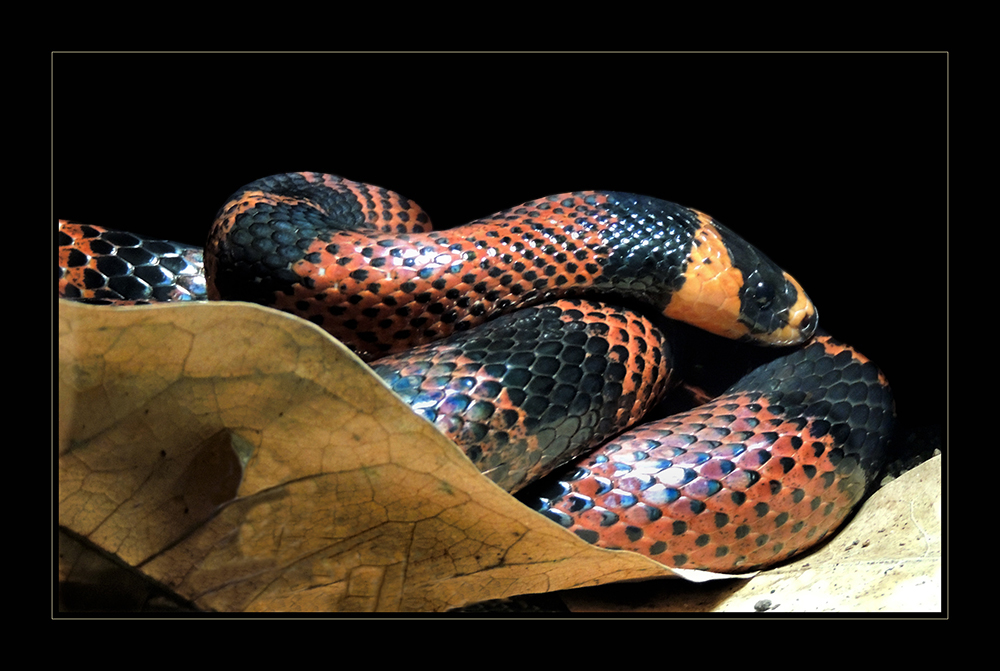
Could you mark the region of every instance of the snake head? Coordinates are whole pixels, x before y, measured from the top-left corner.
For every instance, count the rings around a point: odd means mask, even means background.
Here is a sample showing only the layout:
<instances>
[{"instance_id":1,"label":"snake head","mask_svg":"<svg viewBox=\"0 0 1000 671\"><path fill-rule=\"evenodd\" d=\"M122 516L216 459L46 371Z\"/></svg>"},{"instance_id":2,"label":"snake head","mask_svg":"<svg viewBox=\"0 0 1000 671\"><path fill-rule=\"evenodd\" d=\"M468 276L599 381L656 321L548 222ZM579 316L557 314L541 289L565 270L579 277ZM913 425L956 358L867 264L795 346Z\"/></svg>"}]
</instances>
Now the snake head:
<instances>
[{"instance_id":1,"label":"snake head","mask_svg":"<svg viewBox=\"0 0 1000 671\"><path fill-rule=\"evenodd\" d=\"M605 217L601 241L610 252L609 258L602 263L603 275L594 282L639 300L652 296L663 315L727 338L777 346L803 343L811 337L817 325L817 311L798 282L746 241L702 212L656 198L618 192L601 192Z\"/></svg>"},{"instance_id":2,"label":"snake head","mask_svg":"<svg viewBox=\"0 0 1000 671\"><path fill-rule=\"evenodd\" d=\"M747 339L771 345L786 345L802 343L811 338L818 324L818 311L797 281L786 272L764 265L750 272L740 290L741 308L739 321L749 328ZM773 265L765 258L766 263Z\"/></svg>"},{"instance_id":3,"label":"snake head","mask_svg":"<svg viewBox=\"0 0 1000 671\"><path fill-rule=\"evenodd\" d=\"M818 324L818 312L799 283L753 246L705 214L693 210L701 224L692 241L681 286L674 293L663 314L724 337L774 346L799 344L811 338Z\"/></svg>"}]
</instances>

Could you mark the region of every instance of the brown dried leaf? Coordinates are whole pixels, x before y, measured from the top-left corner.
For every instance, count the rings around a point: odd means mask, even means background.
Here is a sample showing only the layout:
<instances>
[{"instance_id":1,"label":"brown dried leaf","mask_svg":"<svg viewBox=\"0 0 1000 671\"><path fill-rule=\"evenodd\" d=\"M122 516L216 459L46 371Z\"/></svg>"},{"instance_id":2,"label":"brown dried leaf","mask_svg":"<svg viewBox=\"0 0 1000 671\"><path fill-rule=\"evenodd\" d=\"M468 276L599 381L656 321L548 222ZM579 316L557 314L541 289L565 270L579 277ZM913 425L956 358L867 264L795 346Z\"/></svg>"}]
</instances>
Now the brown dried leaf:
<instances>
[{"instance_id":1,"label":"brown dried leaf","mask_svg":"<svg viewBox=\"0 0 1000 671\"><path fill-rule=\"evenodd\" d=\"M480 474L459 449L397 399L360 360L313 324L270 309L242 303L178 304L114 309L59 302L59 524L204 609L224 611L438 611L492 598L672 575L669 569L638 555L597 549L528 509Z\"/></svg>"}]
</instances>

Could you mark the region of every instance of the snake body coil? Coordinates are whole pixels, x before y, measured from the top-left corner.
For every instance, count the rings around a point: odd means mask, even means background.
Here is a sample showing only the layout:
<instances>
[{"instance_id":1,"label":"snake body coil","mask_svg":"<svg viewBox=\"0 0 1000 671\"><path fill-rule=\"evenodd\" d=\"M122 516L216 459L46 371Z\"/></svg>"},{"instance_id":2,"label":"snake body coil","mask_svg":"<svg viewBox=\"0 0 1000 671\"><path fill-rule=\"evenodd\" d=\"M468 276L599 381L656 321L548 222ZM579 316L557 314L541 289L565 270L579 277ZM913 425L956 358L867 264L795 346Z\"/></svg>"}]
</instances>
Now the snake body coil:
<instances>
[{"instance_id":1,"label":"snake body coil","mask_svg":"<svg viewBox=\"0 0 1000 671\"><path fill-rule=\"evenodd\" d=\"M204 286L198 250L61 221L60 294L69 298L115 302L212 298L251 301L295 313L323 327L367 360L396 393L461 446L483 473L589 543L641 552L669 565L732 572L769 565L810 547L835 529L858 501L878 469L892 425L892 400L883 376L862 355L816 330L816 311L796 281L742 239L702 213L661 200L616 192L578 192L542 198L452 230L435 233L421 208L391 191L316 172L265 177L237 191L221 209L206 246ZM684 414L631 429L672 383L669 341L656 323L614 302L649 310L652 317L679 319L718 335L768 345L807 344L749 374L720 398ZM603 444L602 448L534 486L528 484Z\"/></svg>"},{"instance_id":2,"label":"snake body coil","mask_svg":"<svg viewBox=\"0 0 1000 671\"><path fill-rule=\"evenodd\" d=\"M791 344L807 340L816 326L815 309L796 282L757 250L702 213L657 199L614 192L577 192L543 198L454 229L429 233L430 221L419 207L393 192L327 175L297 173L260 179L237 192L222 209L208 238L206 268L210 297L256 302L299 314L330 331L366 359L407 349L480 324L494 315L561 296L583 293L636 301L661 314L730 338L743 338L769 344Z\"/></svg>"}]
</instances>

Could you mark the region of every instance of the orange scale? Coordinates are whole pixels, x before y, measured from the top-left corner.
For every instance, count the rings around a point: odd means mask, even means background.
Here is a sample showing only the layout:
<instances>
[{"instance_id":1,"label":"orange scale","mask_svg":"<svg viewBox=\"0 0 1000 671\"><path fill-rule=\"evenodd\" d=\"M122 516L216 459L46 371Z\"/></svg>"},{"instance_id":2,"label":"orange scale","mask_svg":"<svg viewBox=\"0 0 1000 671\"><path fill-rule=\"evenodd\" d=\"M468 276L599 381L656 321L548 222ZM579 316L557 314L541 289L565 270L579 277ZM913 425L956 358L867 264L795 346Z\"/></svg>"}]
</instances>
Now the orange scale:
<instances>
[{"instance_id":1,"label":"orange scale","mask_svg":"<svg viewBox=\"0 0 1000 671\"><path fill-rule=\"evenodd\" d=\"M800 551L801 546L805 545L811 538L815 537L822 538L823 536L817 534L814 530L810 533L803 531L795 533L788 529L788 532L781 534L773 534L768 537L768 542L765 547L767 552L774 556L779 556L782 558L786 558L795 554Z\"/></svg>"},{"instance_id":2,"label":"orange scale","mask_svg":"<svg viewBox=\"0 0 1000 671\"><path fill-rule=\"evenodd\" d=\"M783 486L787 489L798 489L805 493L820 494L824 489L821 483L818 482L815 476L810 476L800 463L786 474L783 480Z\"/></svg>"},{"instance_id":3,"label":"orange scale","mask_svg":"<svg viewBox=\"0 0 1000 671\"><path fill-rule=\"evenodd\" d=\"M631 550L635 542L628 536L629 525L619 523L604 527L597 523L585 525L589 528L599 532L601 536L601 546L604 547ZM587 511L588 514L593 511Z\"/></svg>"},{"instance_id":4,"label":"orange scale","mask_svg":"<svg viewBox=\"0 0 1000 671\"><path fill-rule=\"evenodd\" d=\"M673 502L679 498L679 492L674 488L668 487L661 483L657 483L646 489L637 493L640 502L646 506L658 508L664 511L666 505Z\"/></svg>"},{"instance_id":5,"label":"orange scale","mask_svg":"<svg viewBox=\"0 0 1000 671\"><path fill-rule=\"evenodd\" d=\"M726 441L729 437L731 433L728 421L725 424L718 426L709 425L697 432L697 437L703 441Z\"/></svg>"},{"instance_id":6,"label":"orange scale","mask_svg":"<svg viewBox=\"0 0 1000 671\"><path fill-rule=\"evenodd\" d=\"M387 339L399 339L407 337L407 334L412 335L413 329L409 323L409 319L395 314L384 309L379 318L378 328L387 334ZM403 334L398 336L396 334Z\"/></svg>"},{"instance_id":7,"label":"orange scale","mask_svg":"<svg viewBox=\"0 0 1000 671\"><path fill-rule=\"evenodd\" d=\"M692 503L701 508L700 503L686 496L681 496L678 500L663 507L664 515L672 520L686 523L689 530L700 534L717 532L718 528L714 514L710 510L706 509L696 513L692 508Z\"/></svg>"},{"instance_id":8,"label":"orange scale","mask_svg":"<svg viewBox=\"0 0 1000 671\"><path fill-rule=\"evenodd\" d=\"M674 465L668 468L663 469L657 474L656 478L659 483L670 488L681 488L692 480L692 470L681 465L678 465L678 458L672 459Z\"/></svg>"},{"instance_id":9,"label":"orange scale","mask_svg":"<svg viewBox=\"0 0 1000 671\"><path fill-rule=\"evenodd\" d=\"M660 445L658 449L669 449L676 450L678 454L686 452L692 443L690 434L681 433L679 429L672 427L669 433L665 433L657 437L656 440Z\"/></svg>"},{"instance_id":10,"label":"orange scale","mask_svg":"<svg viewBox=\"0 0 1000 671\"><path fill-rule=\"evenodd\" d=\"M731 492L724 489L713 496L710 500L706 502L713 512L723 513L729 516L731 524L750 524L755 517L750 506L744 501L736 500L731 496Z\"/></svg>"},{"instance_id":11,"label":"orange scale","mask_svg":"<svg viewBox=\"0 0 1000 671\"><path fill-rule=\"evenodd\" d=\"M352 303L359 311L372 308L381 310L385 310L384 298L366 289L353 294L361 299ZM366 318L362 315L361 319Z\"/></svg>"},{"instance_id":12,"label":"orange scale","mask_svg":"<svg viewBox=\"0 0 1000 671\"><path fill-rule=\"evenodd\" d=\"M836 529L850 513L854 503L848 503L839 505L826 503L817 509L815 513L808 519L811 523L822 531L823 535L830 533Z\"/></svg>"},{"instance_id":13,"label":"orange scale","mask_svg":"<svg viewBox=\"0 0 1000 671\"><path fill-rule=\"evenodd\" d=\"M670 458L675 467L685 467L690 468L704 461L705 457L703 452L692 452L688 446L683 447L678 447ZM670 484L684 484L675 480ZM689 441L684 440L680 440L676 442L689 443Z\"/></svg>"},{"instance_id":14,"label":"orange scale","mask_svg":"<svg viewBox=\"0 0 1000 671\"><path fill-rule=\"evenodd\" d=\"M816 497L811 497L805 494L803 490L789 486L772 505L773 510L780 513L785 513L791 523L808 520L814 514L813 503Z\"/></svg>"},{"instance_id":15,"label":"orange scale","mask_svg":"<svg viewBox=\"0 0 1000 671\"><path fill-rule=\"evenodd\" d=\"M386 294L387 298L384 302L395 311L399 311L406 312L405 308L414 300L415 292L407 292L397 288L396 290ZM402 284L411 278L401 278L393 281Z\"/></svg>"},{"instance_id":16,"label":"orange scale","mask_svg":"<svg viewBox=\"0 0 1000 671\"><path fill-rule=\"evenodd\" d=\"M734 457L733 462L738 468L742 468L746 470L759 471L762 466L771 460L771 456L768 449L769 443L759 435L755 435L743 442L746 449L743 453Z\"/></svg>"},{"instance_id":17,"label":"orange scale","mask_svg":"<svg viewBox=\"0 0 1000 671\"><path fill-rule=\"evenodd\" d=\"M740 542L727 547L728 553L720 559L714 559L715 566L723 562L729 563L725 570L738 572L742 570L751 570L777 553L774 547L758 547L754 542Z\"/></svg>"},{"instance_id":18,"label":"orange scale","mask_svg":"<svg viewBox=\"0 0 1000 671\"><path fill-rule=\"evenodd\" d=\"M798 532L796 531L798 523L802 521L793 517L788 510L781 510L781 512L773 511L766 521L768 523L760 525L760 530L774 540L789 543Z\"/></svg>"},{"instance_id":19,"label":"orange scale","mask_svg":"<svg viewBox=\"0 0 1000 671\"><path fill-rule=\"evenodd\" d=\"M662 460L668 460L672 461L677 457L687 452L682 448L663 445L662 442L657 446L648 448L647 453L649 459ZM659 442L662 440L662 436L657 436L656 441Z\"/></svg>"},{"instance_id":20,"label":"orange scale","mask_svg":"<svg viewBox=\"0 0 1000 671\"><path fill-rule=\"evenodd\" d=\"M728 413L724 410L719 408L717 404L707 406L703 406L699 412L687 415L687 419L693 423L697 423L706 427L725 426L728 421Z\"/></svg>"},{"instance_id":21,"label":"orange scale","mask_svg":"<svg viewBox=\"0 0 1000 671\"><path fill-rule=\"evenodd\" d=\"M299 310L307 318L311 315L320 314L324 306L322 302L316 300L313 294L299 285L295 285L291 296L283 294L276 295L273 307L280 310L288 310L295 309L298 314ZM302 308L303 304L307 307Z\"/></svg>"},{"instance_id":22,"label":"orange scale","mask_svg":"<svg viewBox=\"0 0 1000 671\"><path fill-rule=\"evenodd\" d=\"M821 510L825 511L833 509L831 514L841 514L852 507L863 497L864 491L862 488L854 486L842 491L838 489L835 495L828 490L821 498L823 503Z\"/></svg>"},{"instance_id":23,"label":"orange scale","mask_svg":"<svg viewBox=\"0 0 1000 671\"><path fill-rule=\"evenodd\" d=\"M804 441L808 440L809 421L802 422L806 418L788 418L786 417L777 430L784 434L797 436L801 437Z\"/></svg>"},{"instance_id":24,"label":"orange scale","mask_svg":"<svg viewBox=\"0 0 1000 671\"><path fill-rule=\"evenodd\" d=\"M813 446L809 441L810 440L807 436L802 444L795 453L794 457L800 469L811 469L815 473L814 477L818 477L820 473L831 470L830 465L823 455L817 456Z\"/></svg>"},{"instance_id":25,"label":"orange scale","mask_svg":"<svg viewBox=\"0 0 1000 671\"><path fill-rule=\"evenodd\" d=\"M818 534L823 535L830 532L835 526L839 525L843 517L838 508L822 504L816 510L808 509L808 513L800 517L793 517L787 526L789 535L796 533L805 536L812 537Z\"/></svg>"},{"instance_id":26,"label":"orange scale","mask_svg":"<svg viewBox=\"0 0 1000 671\"><path fill-rule=\"evenodd\" d=\"M759 480L755 472L738 468L722 478L722 482L725 488L739 492L745 492L755 485Z\"/></svg>"},{"instance_id":27,"label":"orange scale","mask_svg":"<svg viewBox=\"0 0 1000 671\"><path fill-rule=\"evenodd\" d=\"M765 506L769 509L773 509L775 497L780 494L780 490L776 493L772 487L772 481L769 479L762 479L746 490L745 493L748 499L752 499L755 504L761 504Z\"/></svg>"},{"instance_id":28,"label":"orange scale","mask_svg":"<svg viewBox=\"0 0 1000 671\"><path fill-rule=\"evenodd\" d=\"M674 547L693 543L699 534L689 532L686 525L670 518L665 515L655 521L636 525L642 528L643 534L642 540L644 545L651 546L658 541L666 544L666 554L671 554Z\"/></svg>"},{"instance_id":29,"label":"orange scale","mask_svg":"<svg viewBox=\"0 0 1000 671\"><path fill-rule=\"evenodd\" d=\"M721 491L721 483L716 479L704 477L697 477L683 487L684 494L689 497L704 502L710 507L714 501L714 496Z\"/></svg>"},{"instance_id":30,"label":"orange scale","mask_svg":"<svg viewBox=\"0 0 1000 671\"><path fill-rule=\"evenodd\" d=\"M761 481L769 490L776 485L772 484L777 482L778 494L786 487L785 483L786 473L784 468L778 458L773 458L766 464L757 470L761 477Z\"/></svg>"},{"instance_id":31,"label":"orange scale","mask_svg":"<svg viewBox=\"0 0 1000 671\"><path fill-rule=\"evenodd\" d=\"M602 492L611 489L611 482L605 478L599 477L587 477L572 483L572 489L582 495L593 499Z\"/></svg>"},{"instance_id":32,"label":"orange scale","mask_svg":"<svg viewBox=\"0 0 1000 671\"><path fill-rule=\"evenodd\" d=\"M643 536L635 540L631 540L631 537L627 537L628 543L622 547L622 549L652 557L655 559L657 558L653 551L653 546L658 543L658 539L647 537L644 532ZM664 543L659 543L660 548L666 547ZM662 551L658 554L663 554Z\"/></svg>"},{"instance_id":33,"label":"orange scale","mask_svg":"<svg viewBox=\"0 0 1000 671\"><path fill-rule=\"evenodd\" d=\"M736 433L727 437L727 440L712 448L711 453L713 459L731 462L745 452L746 448L742 441L744 434Z\"/></svg>"},{"instance_id":34,"label":"orange scale","mask_svg":"<svg viewBox=\"0 0 1000 671\"><path fill-rule=\"evenodd\" d=\"M772 457L790 457L798 460L799 450L803 442L798 435L792 435L782 432L780 425L775 431L781 433L771 446ZM798 447L795 446L798 441Z\"/></svg>"},{"instance_id":35,"label":"orange scale","mask_svg":"<svg viewBox=\"0 0 1000 671\"><path fill-rule=\"evenodd\" d=\"M742 559L737 558L733 565L734 569L752 570L762 565L778 562L786 558L787 549L783 544L771 541L768 541L759 546L755 544L752 550L747 553Z\"/></svg>"},{"instance_id":36,"label":"orange scale","mask_svg":"<svg viewBox=\"0 0 1000 671\"><path fill-rule=\"evenodd\" d=\"M650 525L654 518L661 519L661 513L657 507L644 504L641 502L618 512L623 523L634 526L640 527L645 529Z\"/></svg>"},{"instance_id":37,"label":"orange scale","mask_svg":"<svg viewBox=\"0 0 1000 671\"><path fill-rule=\"evenodd\" d=\"M637 496L632 493L619 488L615 488L610 491L603 494L599 494L594 497L595 503L604 508L617 512L624 510L635 505L638 501Z\"/></svg>"},{"instance_id":38,"label":"orange scale","mask_svg":"<svg viewBox=\"0 0 1000 671\"><path fill-rule=\"evenodd\" d=\"M739 407L735 414L741 417L754 417L768 421L773 421L777 419L779 423L784 421L784 414L776 414L772 409L770 402L762 395L757 393L741 394L736 395L736 401ZM785 411L783 407L778 407L779 412L784 413Z\"/></svg>"},{"instance_id":39,"label":"orange scale","mask_svg":"<svg viewBox=\"0 0 1000 671\"><path fill-rule=\"evenodd\" d=\"M704 569L710 567L719 566L721 560L729 555L727 549L710 540L707 544L701 545L693 540L685 543L674 550L682 552L687 561L678 562L680 568Z\"/></svg>"},{"instance_id":40,"label":"orange scale","mask_svg":"<svg viewBox=\"0 0 1000 671\"><path fill-rule=\"evenodd\" d=\"M407 259L413 259L413 266L417 266L421 255L420 251L408 244L399 244L391 247L384 247L385 251L385 255L388 260L388 264L394 267L412 269L407 263Z\"/></svg>"},{"instance_id":41,"label":"orange scale","mask_svg":"<svg viewBox=\"0 0 1000 671\"><path fill-rule=\"evenodd\" d=\"M732 431L747 432L754 432L759 428L760 424L757 417L749 413L745 416L737 416L736 420L730 423L729 426Z\"/></svg>"},{"instance_id":42,"label":"orange scale","mask_svg":"<svg viewBox=\"0 0 1000 671\"><path fill-rule=\"evenodd\" d=\"M771 457L766 463L762 464L756 468L757 473L760 474L760 479L765 481L774 480L780 482L784 482L785 478L785 465L779 456L774 455L770 455Z\"/></svg>"},{"instance_id":43,"label":"orange scale","mask_svg":"<svg viewBox=\"0 0 1000 671\"><path fill-rule=\"evenodd\" d=\"M825 523L821 525L811 524L796 536L801 539L797 542L801 545L807 545L815 543L829 535L834 531L836 527ZM836 524L838 527L842 520L837 520Z\"/></svg>"},{"instance_id":44,"label":"orange scale","mask_svg":"<svg viewBox=\"0 0 1000 671\"><path fill-rule=\"evenodd\" d=\"M754 528L744 520L735 520L730 516L728 522L714 531L710 532L714 540L722 544L732 547L736 547L745 541L746 538L754 533Z\"/></svg>"}]
</instances>

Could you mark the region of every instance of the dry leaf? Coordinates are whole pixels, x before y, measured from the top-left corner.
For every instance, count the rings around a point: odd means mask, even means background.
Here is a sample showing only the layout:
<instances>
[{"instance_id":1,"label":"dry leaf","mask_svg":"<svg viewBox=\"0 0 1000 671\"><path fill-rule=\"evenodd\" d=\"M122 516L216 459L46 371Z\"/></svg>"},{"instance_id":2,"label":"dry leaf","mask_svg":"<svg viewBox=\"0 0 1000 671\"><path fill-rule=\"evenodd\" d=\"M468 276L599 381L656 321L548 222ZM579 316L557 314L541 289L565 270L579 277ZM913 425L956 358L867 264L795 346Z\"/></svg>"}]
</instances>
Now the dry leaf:
<instances>
[{"instance_id":1,"label":"dry leaf","mask_svg":"<svg viewBox=\"0 0 1000 671\"><path fill-rule=\"evenodd\" d=\"M460 450L396 398L360 360L313 324L277 311L244 303L171 304L130 308L107 308L59 301L59 524L205 610L229 611L439 611L487 599L668 575L672 571L640 555L596 549L522 505L479 473Z\"/></svg>"},{"instance_id":2,"label":"dry leaf","mask_svg":"<svg viewBox=\"0 0 1000 671\"><path fill-rule=\"evenodd\" d=\"M878 491L842 532L816 553L750 579L722 580L709 585L651 579L678 575L697 582L730 576L671 570L639 555L597 549L527 508L482 476L458 449L400 401L353 354L312 324L270 309L239 303L180 304L116 309L60 302L59 405L59 524L202 609L228 611L440 611L488 599L598 585L602 587L560 593L572 610L695 611L940 610L940 457ZM59 576L109 568L85 557L71 541L61 550ZM142 585L129 580L124 590L137 591Z\"/></svg>"}]
</instances>

